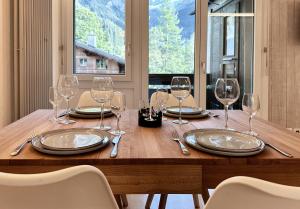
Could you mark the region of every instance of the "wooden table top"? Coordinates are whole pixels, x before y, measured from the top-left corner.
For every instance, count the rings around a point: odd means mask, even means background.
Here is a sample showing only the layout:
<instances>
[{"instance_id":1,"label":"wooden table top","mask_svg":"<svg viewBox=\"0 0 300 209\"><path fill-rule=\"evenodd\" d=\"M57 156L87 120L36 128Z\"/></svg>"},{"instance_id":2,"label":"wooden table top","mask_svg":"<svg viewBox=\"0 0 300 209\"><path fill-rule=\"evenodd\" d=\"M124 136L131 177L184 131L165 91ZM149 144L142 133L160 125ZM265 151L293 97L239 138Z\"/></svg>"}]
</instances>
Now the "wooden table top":
<instances>
[{"instance_id":1,"label":"wooden table top","mask_svg":"<svg viewBox=\"0 0 300 209\"><path fill-rule=\"evenodd\" d=\"M31 136L33 132L40 133L51 130L57 129L81 127L92 127L96 125L97 120L78 119L76 124L68 125L62 125L54 123L48 120L52 112L49 110L39 110L5 127L0 130L0 165L8 166L13 165L72 165L85 164L100 165L145 164L189 164L212 165L225 165L229 164L244 165L263 165L292 163L296 164L300 164L300 135L260 119L253 119L253 128L259 135L264 140L277 146L293 155L295 158L288 158L280 154L268 147L260 154L252 157L223 157L209 154L189 148L191 155L185 156L181 153L178 144L170 140L173 131L176 130L181 136L184 132L198 128L223 128L224 124L224 115L223 111L217 110L212 112L220 114L219 118L210 118L198 120L190 120L189 124L180 126L172 123L171 119L163 122L162 128L144 128L138 126L138 121L137 110L128 110L123 114L120 124L121 128L127 132L122 138L119 147L119 152L117 158L113 159L109 157L113 145L110 145L105 148L88 154L69 156L55 156L43 154L36 151L28 144L18 156L10 157L10 152L17 146ZM248 130L248 116L241 111L229 111L229 127L242 131ZM104 122L115 127L117 121L113 118L107 118Z\"/></svg>"}]
</instances>

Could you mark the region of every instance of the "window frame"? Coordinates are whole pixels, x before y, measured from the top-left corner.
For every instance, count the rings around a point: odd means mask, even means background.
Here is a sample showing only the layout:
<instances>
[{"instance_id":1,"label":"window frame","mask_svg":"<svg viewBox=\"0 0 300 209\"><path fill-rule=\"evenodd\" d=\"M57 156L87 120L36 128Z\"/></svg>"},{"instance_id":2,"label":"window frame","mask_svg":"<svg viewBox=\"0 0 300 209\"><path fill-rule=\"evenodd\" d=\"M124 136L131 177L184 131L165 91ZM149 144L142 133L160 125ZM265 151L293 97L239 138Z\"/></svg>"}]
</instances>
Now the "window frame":
<instances>
[{"instance_id":1,"label":"window frame","mask_svg":"<svg viewBox=\"0 0 300 209\"><path fill-rule=\"evenodd\" d=\"M64 73L77 76L78 80L85 81L91 81L94 77L101 76L110 76L115 81L132 81L132 58L131 54L132 26L132 0L126 0L125 7L125 50L125 75L109 74L92 73L86 74L74 73L75 68L74 68L76 60L75 53L74 24L75 24L74 20L75 14L74 9L74 4L75 0L63 0L62 7L62 19L63 19L62 23L62 27L63 27L62 31L66 31L66 33L62 39L63 46L65 52L64 54L66 58L65 60L66 64L66 70L63 70L63 74Z\"/></svg>"}]
</instances>

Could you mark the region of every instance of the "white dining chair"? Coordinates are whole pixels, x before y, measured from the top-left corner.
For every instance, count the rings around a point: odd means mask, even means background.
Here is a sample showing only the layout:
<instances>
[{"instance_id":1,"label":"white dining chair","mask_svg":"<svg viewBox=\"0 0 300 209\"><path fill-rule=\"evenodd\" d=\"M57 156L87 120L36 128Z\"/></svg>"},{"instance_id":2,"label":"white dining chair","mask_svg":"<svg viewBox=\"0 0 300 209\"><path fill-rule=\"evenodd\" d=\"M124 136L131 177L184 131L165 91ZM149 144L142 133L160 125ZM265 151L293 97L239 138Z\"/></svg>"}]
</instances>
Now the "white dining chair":
<instances>
[{"instance_id":1,"label":"white dining chair","mask_svg":"<svg viewBox=\"0 0 300 209\"><path fill-rule=\"evenodd\" d=\"M226 180L219 184L205 206L205 209L300 209L300 187L294 187L282 185L248 177L234 177Z\"/></svg>"},{"instance_id":2,"label":"white dining chair","mask_svg":"<svg viewBox=\"0 0 300 209\"><path fill-rule=\"evenodd\" d=\"M99 103L96 102L91 96L91 95L90 91L84 91L81 95L78 102L78 107L99 107ZM120 92L116 91L115 90L114 95L111 101L111 105L116 104L117 100L117 97L119 97L123 94ZM109 103L105 103L105 107L108 107L110 105Z\"/></svg>"},{"instance_id":3,"label":"white dining chair","mask_svg":"<svg viewBox=\"0 0 300 209\"><path fill-rule=\"evenodd\" d=\"M192 107L197 107L196 101L192 95L189 95L188 97L183 100L182 104L183 106ZM166 104L166 107L177 106L179 105L179 103L178 99L171 94L169 94L169 98ZM157 102L156 103L157 92L154 92L151 96L150 101L150 105L152 106L156 106Z\"/></svg>"},{"instance_id":4,"label":"white dining chair","mask_svg":"<svg viewBox=\"0 0 300 209\"><path fill-rule=\"evenodd\" d=\"M0 208L7 209L86 209L118 209L118 206L108 183L103 173L98 169L92 166L82 165L48 173L34 174L20 174L0 173Z\"/></svg>"}]
</instances>

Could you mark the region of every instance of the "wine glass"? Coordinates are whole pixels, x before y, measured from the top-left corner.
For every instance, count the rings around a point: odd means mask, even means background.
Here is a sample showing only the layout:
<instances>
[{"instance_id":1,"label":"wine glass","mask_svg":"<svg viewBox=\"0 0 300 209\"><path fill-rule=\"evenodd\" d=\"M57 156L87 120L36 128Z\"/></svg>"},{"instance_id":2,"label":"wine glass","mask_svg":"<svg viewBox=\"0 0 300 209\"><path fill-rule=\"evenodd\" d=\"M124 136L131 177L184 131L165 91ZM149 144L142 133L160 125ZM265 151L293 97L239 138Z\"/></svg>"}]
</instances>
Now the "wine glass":
<instances>
[{"instance_id":1,"label":"wine glass","mask_svg":"<svg viewBox=\"0 0 300 209\"><path fill-rule=\"evenodd\" d=\"M173 123L180 124L185 124L189 122L185 120L182 120L182 101L190 95L191 89L191 83L189 77L184 77L178 76L180 77L173 77L171 83L171 94L176 98L179 100L179 118L178 120L174 120Z\"/></svg>"},{"instance_id":2,"label":"wine glass","mask_svg":"<svg viewBox=\"0 0 300 209\"><path fill-rule=\"evenodd\" d=\"M169 96L168 89L164 88L159 88L161 89L157 89L156 94L156 101L160 111L163 113L164 113L166 109L166 105L169 98ZM166 118L161 119L164 120L166 120Z\"/></svg>"},{"instance_id":3,"label":"wine glass","mask_svg":"<svg viewBox=\"0 0 300 209\"><path fill-rule=\"evenodd\" d=\"M94 77L93 79L91 91L91 96L96 102L100 104L101 112L101 114L100 125L95 128L106 131L111 129L111 127L103 124L104 104L111 101L111 100L113 96L113 82L111 78L112 77Z\"/></svg>"},{"instance_id":4,"label":"wine glass","mask_svg":"<svg viewBox=\"0 0 300 209\"><path fill-rule=\"evenodd\" d=\"M123 93L119 92L114 92L114 97L112 105L111 103L111 108L112 112L116 115L117 119L117 129L110 132L111 134L116 135L122 135L126 133L125 131L121 130L120 129L119 125L119 121L121 117L122 112L124 112L126 108L126 102L125 95Z\"/></svg>"},{"instance_id":5,"label":"wine glass","mask_svg":"<svg viewBox=\"0 0 300 209\"><path fill-rule=\"evenodd\" d=\"M224 105L225 113L225 129L228 129L228 108L229 106L237 101L240 95L240 89L239 84L237 79L229 79L219 78L216 83L215 90L215 96L218 101Z\"/></svg>"},{"instance_id":6,"label":"wine glass","mask_svg":"<svg viewBox=\"0 0 300 209\"><path fill-rule=\"evenodd\" d=\"M54 121L58 121L58 106L62 99L62 98L58 93L58 91L56 87L49 87L49 101L52 105L53 109L53 115L54 115L53 117Z\"/></svg>"},{"instance_id":7,"label":"wine glass","mask_svg":"<svg viewBox=\"0 0 300 209\"><path fill-rule=\"evenodd\" d=\"M249 116L249 131L245 132L245 133L253 136L257 136L258 134L252 130L252 119L256 114L257 112L260 108L260 103L259 96L251 93L245 93L243 97L242 104L242 108L244 112L246 112Z\"/></svg>"},{"instance_id":8,"label":"wine glass","mask_svg":"<svg viewBox=\"0 0 300 209\"><path fill-rule=\"evenodd\" d=\"M73 120L70 120L69 115L70 111L70 107L69 103L71 99L75 96L79 89L79 83L77 77L78 76L70 75L60 75L57 89L58 89L58 93L67 101L67 114L65 120L61 120L60 123L65 124L71 124L77 122Z\"/></svg>"}]
</instances>

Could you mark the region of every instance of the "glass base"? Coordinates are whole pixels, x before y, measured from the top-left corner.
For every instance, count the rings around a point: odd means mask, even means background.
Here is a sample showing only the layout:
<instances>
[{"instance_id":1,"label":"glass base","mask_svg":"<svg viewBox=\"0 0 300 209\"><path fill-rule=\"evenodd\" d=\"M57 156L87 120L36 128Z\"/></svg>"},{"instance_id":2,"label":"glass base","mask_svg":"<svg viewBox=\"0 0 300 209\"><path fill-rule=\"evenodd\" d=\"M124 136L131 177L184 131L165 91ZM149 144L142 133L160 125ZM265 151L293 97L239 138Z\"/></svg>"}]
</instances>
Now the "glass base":
<instances>
[{"instance_id":1,"label":"glass base","mask_svg":"<svg viewBox=\"0 0 300 209\"><path fill-rule=\"evenodd\" d=\"M122 135L126 133L125 131L119 130L115 130L108 132L114 135Z\"/></svg>"},{"instance_id":2,"label":"glass base","mask_svg":"<svg viewBox=\"0 0 300 209\"><path fill-rule=\"evenodd\" d=\"M155 119L151 118L147 118L144 120L149 121L157 121Z\"/></svg>"},{"instance_id":3,"label":"glass base","mask_svg":"<svg viewBox=\"0 0 300 209\"><path fill-rule=\"evenodd\" d=\"M102 126L97 126L93 128L96 129L104 131L108 131L111 130L112 127L110 126L103 125L105 126L100 127Z\"/></svg>"},{"instance_id":4,"label":"glass base","mask_svg":"<svg viewBox=\"0 0 300 209\"><path fill-rule=\"evenodd\" d=\"M225 130L234 131L235 131L235 129L227 127L228 128L224 127Z\"/></svg>"},{"instance_id":5,"label":"glass base","mask_svg":"<svg viewBox=\"0 0 300 209\"><path fill-rule=\"evenodd\" d=\"M256 132L252 131L247 131L243 132L243 133L253 136L258 136L258 134Z\"/></svg>"},{"instance_id":6,"label":"glass base","mask_svg":"<svg viewBox=\"0 0 300 209\"><path fill-rule=\"evenodd\" d=\"M173 123L181 125L183 124L187 124L189 122L186 120L173 120Z\"/></svg>"},{"instance_id":7,"label":"glass base","mask_svg":"<svg viewBox=\"0 0 300 209\"><path fill-rule=\"evenodd\" d=\"M66 120L57 120L58 123L66 125L71 124L73 124L77 122L74 120L70 120L64 119Z\"/></svg>"}]
</instances>

